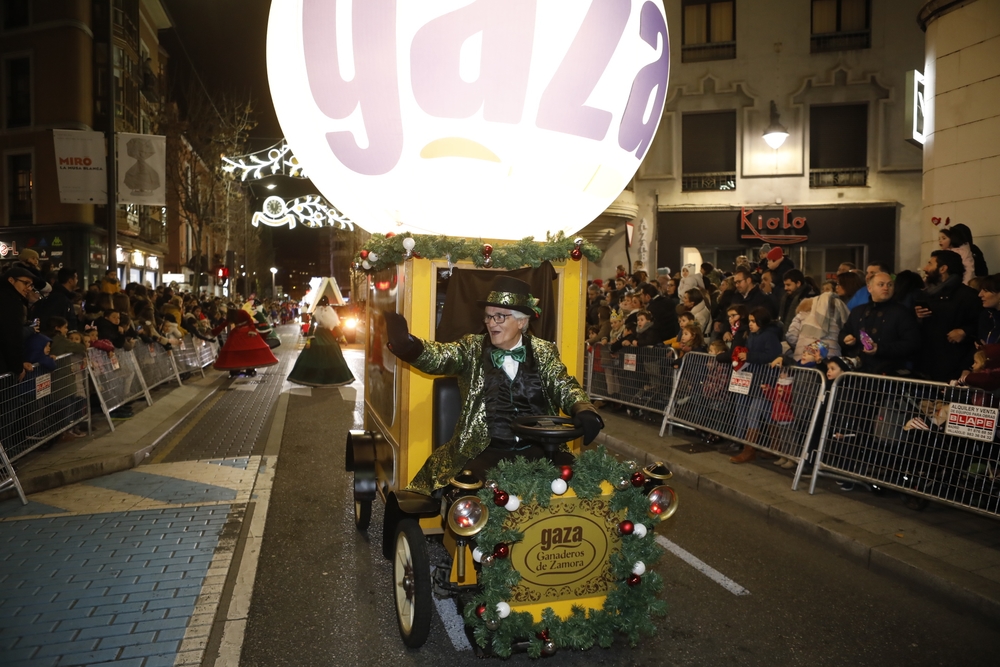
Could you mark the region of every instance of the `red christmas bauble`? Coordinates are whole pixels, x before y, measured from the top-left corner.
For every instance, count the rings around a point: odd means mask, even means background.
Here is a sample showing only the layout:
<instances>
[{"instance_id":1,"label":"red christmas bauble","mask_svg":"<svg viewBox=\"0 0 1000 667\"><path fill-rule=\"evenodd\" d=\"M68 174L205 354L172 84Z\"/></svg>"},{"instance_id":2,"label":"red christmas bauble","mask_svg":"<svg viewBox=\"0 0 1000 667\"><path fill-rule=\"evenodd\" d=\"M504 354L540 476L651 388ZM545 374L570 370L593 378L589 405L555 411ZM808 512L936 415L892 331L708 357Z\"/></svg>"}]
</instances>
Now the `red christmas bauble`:
<instances>
[{"instance_id":1,"label":"red christmas bauble","mask_svg":"<svg viewBox=\"0 0 1000 667\"><path fill-rule=\"evenodd\" d=\"M626 578L626 583L630 586L635 586L641 583L641 577L635 574L631 574Z\"/></svg>"},{"instance_id":2,"label":"red christmas bauble","mask_svg":"<svg viewBox=\"0 0 1000 667\"><path fill-rule=\"evenodd\" d=\"M482 253L484 257L489 257L492 253L494 247L490 244L484 244L482 249Z\"/></svg>"},{"instance_id":3,"label":"red christmas bauble","mask_svg":"<svg viewBox=\"0 0 1000 667\"><path fill-rule=\"evenodd\" d=\"M628 520L624 520L618 524L618 530L621 535L631 535L634 531L634 523Z\"/></svg>"},{"instance_id":4,"label":"red christmas bauble","mask_svg":"<svg viewBox=\"0 0 1000 667\"><path fill-rule=\"evenodd\" d=\"M571 250L570 255L571 259L575 261L580 261L583 255L581 250L579 247L575 247Z\"/></svg>"},{"instance_id":5,"label":"red christmas bauble","mask_svg":"<svg viewBox=\"0 0 1000 667\"><path fill-rule=\"evenodd\" d=\"M362 259L367 259L369 255L369 251L367 249L364 249L360 250L359 254Z\"/></svg>"},{"instance_id":6,"label":"red christmas bauble","mask_svg":"<svg viewBox=\"0 0 1000 667\"><path fill-rule=\"evenodd\" d=\"M475 612L478 618L482 618L486 610L486 606L483 602L476 607Z\"/></svg>"},{"instance_id":7,"label":"red christmas bauble","mask_svg":"<svg viewBox=\"0 0 1000 667\"><path fill-rule=\"evenodd\" d=\"M548 641L550 638L549 633L547 629L546 629L536 634L537 638L543 641Z\"/></svg>"},{"instance_id":8,"label":"red christmas bauble","mask_svg":"<svg viewBox=\"0 0 1000 667\"><path fill-rule=\"evenodd\" d=\"M567 465L562 465L560 469L559 477L564 481L568 482L572 479L573 475L573 470L571 466Z\"/></svg>"},{"instance_id":9,"label":"red christmas bauble","mask_svg":"<svg viewBox=\"0 0 1000 667\"><path fill-rule=\"evenodd\" d=\"M634 487L642 487L645 483L645 478L642 472L637 471L631 475L630 479L631 483Z\"/></svg>"},{"instance_id":10,"label":"red christmas bauble","mask_svg":"<svg viewBox=\"0 0 1000 667\"><path fill-rule=\"evenodd\" d=\"M387 234L386 232L385 238L391 238L395 236L396 235L395 232L388 232Z\"/></svg>"},{"instance_id":11,"label":"red christmas bauble","mask_svg":"<svg viewBox=\"0 0 1000 667\"><path fill-rule=\"evenodd\" d=\"M503 543L501 543L496 546L493 554L495 558L505 559L509 557L510 553L510 547Z\"/></svg>"},{"instance_id":12,"label":"red christmas bauble","mask_svg":"<svg viewBox=\"0 0 1000 667\"><path fill-rule=\"evenodd\" d=\"M502 507L508 503L509 499L509 494L502 490L498 490L494 492L494 501L495 505Z\"/></svg>"}]
</instances>

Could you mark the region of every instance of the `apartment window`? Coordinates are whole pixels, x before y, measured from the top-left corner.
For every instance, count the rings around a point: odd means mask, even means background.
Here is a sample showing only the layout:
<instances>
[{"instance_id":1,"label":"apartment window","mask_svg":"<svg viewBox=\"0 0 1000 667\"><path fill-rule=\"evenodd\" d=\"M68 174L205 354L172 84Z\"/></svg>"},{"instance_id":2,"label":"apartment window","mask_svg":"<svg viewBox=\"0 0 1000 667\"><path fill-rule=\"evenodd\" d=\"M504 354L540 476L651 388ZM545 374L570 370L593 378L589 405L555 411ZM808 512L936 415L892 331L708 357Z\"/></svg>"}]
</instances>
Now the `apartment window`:
<instances>
[{"instance_id":1,"label":"apartment window","mask_svg":"<svg viewBox=\"0 0 1000 667\"><path fill-rule=\"evenodd\" d=\"M736 111L730 110L705 113L687 113L682 116L682 191L727 191L736 189Z\"/></svg>"},{"instance_id":2,"label":"apartment window","mask_svg":"<svg viewBox=\"0 0 1000 667\"><path fill-rule=\"evenodd\" d=\"M30 0L3 0L0 3L0 12L2 12L2 26L4 30L9 30L26 27L30 25Z\"/></svg>"},{"instance_id":3,"label":"apartment window","mask_svg":"<svg viewBox=\"0 0 1000 667\"><path fill-rule=\"evenodd\" d=\"M867 185L868 119L868 104L817 106L810 107L810 187L816 188L829 187L863 187Z\"/></svg>"},{"instance_id":4,"label":"apartment window","mask_svg":"<svg viewBox=\"0 0 1000 667\"><path fill-rule=\"evenodd\" d=\"M736 55L735 30L735 3L731 0L723 1L701 0L684 0L683 7L682 36L682 62L696 62L713 60L734 59Z\"/></svg>"},{"instance_id":5,"label":"apartment window","mask_svg":"<svg viewBox=\"0 0 1000 667\"><path fill-rule=\"evenodd\" d=\"M31 80L30 57L14 57L4 60L3 74L5 94L4 115L6 126L8 128L26 127L31 125Z\"/></svg>"},{"instance_id":6,"label":"apartment window","mask_svg":"<svg viewBox=\"0 0 1000 667\"><path fill-rule=\"evenodd\" d=\"M31 225L33 218L33 186L32 157L30 153L7 155L6 163L7 182L6 186L8 219L8 225Z\"/></svg>"},{"instance_id":7,"label":"apartment window","mask_svg":"<svg viewBox=\"0 0 1000 667\"><path fill-rule=\"evenodd\" d=\"M812 0L812 26L811 53L871 48L870 14L869 0Z\"/></svg>"}]
</instances>

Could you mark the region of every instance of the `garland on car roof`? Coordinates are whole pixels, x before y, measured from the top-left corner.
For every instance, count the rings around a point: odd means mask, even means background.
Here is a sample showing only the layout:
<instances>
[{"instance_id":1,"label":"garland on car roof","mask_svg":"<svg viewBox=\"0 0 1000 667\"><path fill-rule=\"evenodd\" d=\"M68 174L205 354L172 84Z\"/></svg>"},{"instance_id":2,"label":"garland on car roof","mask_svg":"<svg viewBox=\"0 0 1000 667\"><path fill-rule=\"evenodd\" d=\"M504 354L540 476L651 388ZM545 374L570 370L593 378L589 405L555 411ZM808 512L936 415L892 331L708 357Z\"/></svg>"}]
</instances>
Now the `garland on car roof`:
<instances>
[{"instance_id":1,"label":"garland on car roof","mask_svg":"<svg viewBox=\"0 0 1000 667\"><path fill-rule=\"evenodd\" d=\"M602 447L579 454L573 466L558 467L545 460L528 461L520 457L512 461L503 461L488 474L490 480L478 494L481 501L493 508L485 526L476 537L477 547L474 556L482 565L479 577L480 591L464 610L465 622L472 627L477 643L500 657L509 657L515 642L529 640L528 655L535 657L550 654L559 648L588 649L597 644L605 648L611 646L617 633L625 634L634 647L641 636L655 634L653 617L666 615L666 603L656 597L662 587L662 578L650 568L662 553L652 534L664 506L657 507L644 492L645 477L634 461L619 462ZM510 561L510 548L524 537L507 519L525 502L549 507L554 492L560 495L570 487L580 499L593 499L602 496L602 481L608 481L614 489L609 505L612 513L625 513L617 528L622 537L619 547L611 551L608 577L611 581L603 608L589 611L575 605L568 619L560 619L551 608L544 609L541 622L535 622L531 613L511 611L508 601L512 588L518 585L521 577Z\"/></svg>"},{"instance_id":2,"label":"garland on car roof","mask_svg":"<svg viewBox=\"0 0 1000 667\"><path fill-rule=\"evenodd\" d=\"M398 235L391 232L386 234L373 234L355 257L354 269L371 273L400 264L411 258L445 259L452 263L468 259L478 268L494 268L510 270L528 266L536 267L545 261L564 261L568 259L579 261L583 256L595 262L601 258L601 250L581 237L570 239L560 232L555 235L547 234L545 242L535 241L533 236L512 242L484 243L480 240L457 237L406 234Z\"/></svg>"}]
</instances>

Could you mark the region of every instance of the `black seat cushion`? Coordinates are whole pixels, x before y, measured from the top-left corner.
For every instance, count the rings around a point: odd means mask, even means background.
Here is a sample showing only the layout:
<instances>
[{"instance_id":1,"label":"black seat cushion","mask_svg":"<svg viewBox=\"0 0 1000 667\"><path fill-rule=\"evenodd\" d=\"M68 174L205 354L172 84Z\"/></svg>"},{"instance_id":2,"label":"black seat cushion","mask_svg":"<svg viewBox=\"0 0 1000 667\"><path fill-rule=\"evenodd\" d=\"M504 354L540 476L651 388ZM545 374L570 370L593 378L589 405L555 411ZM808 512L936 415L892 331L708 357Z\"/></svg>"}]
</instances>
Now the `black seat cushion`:
<instances>
[{"instance_id":1,"label":"black seat cushion","mask_svg":"<svg viewBox=\"0 0 1000 667\"><path fill-rule=\"evenodd\" d=\"M461 399L457 378L453 377L440 377L433 379L432 449L436 449L449 440L452 436L462 408Z\"/></svg>"}]
</instances>

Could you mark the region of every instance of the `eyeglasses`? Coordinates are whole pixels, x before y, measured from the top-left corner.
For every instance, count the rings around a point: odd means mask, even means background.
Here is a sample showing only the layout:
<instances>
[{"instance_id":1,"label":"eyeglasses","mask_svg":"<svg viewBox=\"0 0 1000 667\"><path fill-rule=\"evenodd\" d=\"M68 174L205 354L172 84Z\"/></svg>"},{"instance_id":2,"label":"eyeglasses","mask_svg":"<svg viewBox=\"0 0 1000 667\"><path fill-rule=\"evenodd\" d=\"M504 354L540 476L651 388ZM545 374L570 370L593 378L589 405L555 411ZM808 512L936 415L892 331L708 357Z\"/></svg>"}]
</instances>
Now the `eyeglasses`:
<instances>
[{"instance_id":1,"label":"eyeglasses","mask_svg":"<svg viewBox=\"0 0 1000 667\"><path fill-rule=\"evenodd\" d=\"M19 278L15 279L15 281L22 284L22 285L29 286L33 286L34 283L33 280L26 278Z\"/></svg>"},{"instance_id":2,"label":"eyeglasses","mask_svg":"<svg viewBox=\"0 0 1000 667\"><path fill-rule=\"evenodd\" d=\"M498 324L503 324L507 319L514 316L511 314L498 313L493 315L487 314L484 315L483 321L488 324L492 321Z\"/></svg>"}]
</instances>

